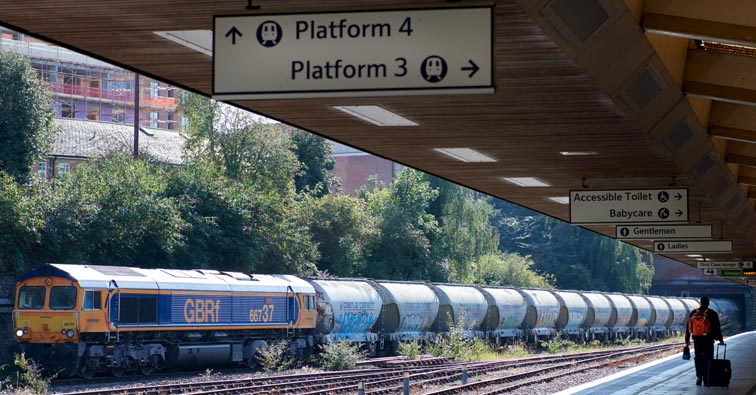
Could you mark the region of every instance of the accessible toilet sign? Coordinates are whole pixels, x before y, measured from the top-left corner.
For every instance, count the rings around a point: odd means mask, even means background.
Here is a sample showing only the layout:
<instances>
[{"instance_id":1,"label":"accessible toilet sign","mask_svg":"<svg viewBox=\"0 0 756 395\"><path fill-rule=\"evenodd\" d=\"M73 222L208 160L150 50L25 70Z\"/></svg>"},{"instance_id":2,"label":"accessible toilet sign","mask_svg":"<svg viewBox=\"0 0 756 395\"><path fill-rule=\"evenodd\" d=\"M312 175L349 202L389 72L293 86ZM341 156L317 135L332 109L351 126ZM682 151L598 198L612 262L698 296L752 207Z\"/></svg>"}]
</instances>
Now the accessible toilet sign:
<instances>
[{"instance_id":1,"label":"accessible toilet sign","mask_svg":"<svg viewBox=\"0 0 756 395\"><path fill-rule=\"evenodd\" d=\"M570 222L574 224L598 224L613 223L617 224L640 223L650 224L657 223L684 223L689 221L688 200L688 190L684 188L669 188L667 189L611 190L576 190L570 191Z\"/></svg>"},{"instance_id":2,"label":"accessible toilet sign","mask_svg":"<svg viewBox=\"0 0 756 395\"><path fill-rule=\"evenodd\" d=\"M216 16L214 20L213 55L213 98L220 100L298 98L444 94L493 93L493 13L491 5L474 7L296 14Z\"/></svg>"}]
</instances>

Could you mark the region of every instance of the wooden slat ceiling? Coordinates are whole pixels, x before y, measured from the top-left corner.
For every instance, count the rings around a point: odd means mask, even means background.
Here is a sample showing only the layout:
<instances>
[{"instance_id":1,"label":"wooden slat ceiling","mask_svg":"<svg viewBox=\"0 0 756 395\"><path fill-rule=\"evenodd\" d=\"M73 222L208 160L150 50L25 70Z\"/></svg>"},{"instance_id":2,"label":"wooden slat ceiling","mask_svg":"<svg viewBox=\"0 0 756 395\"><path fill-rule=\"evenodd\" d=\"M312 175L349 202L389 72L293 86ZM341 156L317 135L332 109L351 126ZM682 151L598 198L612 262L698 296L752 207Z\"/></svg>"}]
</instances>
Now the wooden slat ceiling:
<instances>
[{"instance_id":1,"label":"wooden slat ceiling","mask_svg":"<svg viewBox=\"0 0 756 395\"><path fill-rule=\"evenodd\" d=\"M236 105L567 221L568 207L546 199L551 196L567 196L569 189L581 189L582 178L591 189L691 187L690 221L713 224L716 236L735 240L733 254L710 254L709 259L732 260L756 257L754 238L756 218L748 193L756 178L756 151L748 133L756 133L756 85L756 59L706 50L693 44L699 39L743 44L754 41L748 33L756 28L755 7L746 1L724 13L709 13L720 6L705 0L676 0L657 2L638 0L495 0L495 94L239 101ZM0 3L0 23L173 84L209 95L211 90L211 58L155 35L154 31L212 29L213 14L247 14L247 0L56 0L5 0ZM405 3L394 1L253 0L263 13L408 7ZM419 123L416 127L376 127L332 109L334 105L376 104ZM470 147L497 159L495 163L460 163L435 152L433 148ZM647 103L635 103L630 92L643 74L652 75L658 89ZM521 188L502 182L501 177L537 177L552 185L547 188ZM452 6L493 3L417 1L412 6ZM598 156L564 157L559 151L595 151ZM674 130L687 121L690 131L681 138ZM614 227L598 226L588 228L613 236ZM670 257L695 264L692 258L674 255ZM651 250L651 242L640 241L634 244ZM587 37L574 34L575 29L589 32Z\"/></svg>"}]
</instances>

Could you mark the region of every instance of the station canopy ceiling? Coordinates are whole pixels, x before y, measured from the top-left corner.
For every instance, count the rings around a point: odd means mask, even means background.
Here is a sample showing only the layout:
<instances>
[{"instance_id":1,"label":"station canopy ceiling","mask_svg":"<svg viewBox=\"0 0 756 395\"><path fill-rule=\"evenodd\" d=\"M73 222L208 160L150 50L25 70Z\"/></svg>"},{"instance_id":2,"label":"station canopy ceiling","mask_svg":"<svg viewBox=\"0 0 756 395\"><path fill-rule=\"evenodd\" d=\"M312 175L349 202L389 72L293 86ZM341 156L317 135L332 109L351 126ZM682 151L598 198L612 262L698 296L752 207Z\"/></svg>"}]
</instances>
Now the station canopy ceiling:
<instances>
[{"instance_id":1,"label":"station canopy ceiling","mask_svg":"<svg viewBox=\"0 0 756 395\"><path fill-rule=\"evenodd\" d=\"M668 188L689 188L689 223L712 224L715 239L733 240L733 253L700 254L713 260L740 260L756 258L754 201L756 189L756 3L743 0L722 4L705 0L497 0L493 2L450 2L417 0L413 8L493 5L493 94L476 94L348 97L233 101L236 105L564 220L569 220L569 205L549 198L569 196L569 190ZM247 10L248 0L96 0L5 0L0 3L0 24L205 95L212 94L213 58L200 38L188 47L155 32L195 32L200 37L213 30L213 16L407 8L405 1L375 1L253 0L254 11ZM335 108L355 105L375 105L413 121L416 126L375 126ZM436 149L465 148L474 150L471 162L459 161ZM520 187L503 178L534 177L548 186ZM615 226L602 225L585 227L613 237ZM652 241L633 241L634 245L653 251ZM695 265L695 257L668 255L675 259ZM476 161L475 151L493 161Z\"/></svg>"}]
</instances>

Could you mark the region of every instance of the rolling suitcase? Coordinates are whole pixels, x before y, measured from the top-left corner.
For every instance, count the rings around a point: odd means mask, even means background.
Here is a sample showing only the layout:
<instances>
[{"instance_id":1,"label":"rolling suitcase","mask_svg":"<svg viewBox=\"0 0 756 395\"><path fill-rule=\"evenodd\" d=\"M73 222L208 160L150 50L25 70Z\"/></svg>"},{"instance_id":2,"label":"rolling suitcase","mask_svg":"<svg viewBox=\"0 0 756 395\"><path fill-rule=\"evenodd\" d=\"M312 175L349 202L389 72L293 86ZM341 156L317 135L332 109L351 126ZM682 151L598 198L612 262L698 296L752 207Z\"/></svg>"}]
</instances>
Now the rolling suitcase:
<instances>
[{"instance_id":1,"label":"rolling suitcase","mask_svg":"<svg viewBox=\"0 0 756 395\"><path fill-rule=\"evenodd\" d=\"M732 373L730 360L726 360L726 345L723 345L724 349L723 359L718 358L720 344L717 344L717 350L715 359L709 361L707 385L715 387L729 387Z\"/></svg>"}]
</instances>

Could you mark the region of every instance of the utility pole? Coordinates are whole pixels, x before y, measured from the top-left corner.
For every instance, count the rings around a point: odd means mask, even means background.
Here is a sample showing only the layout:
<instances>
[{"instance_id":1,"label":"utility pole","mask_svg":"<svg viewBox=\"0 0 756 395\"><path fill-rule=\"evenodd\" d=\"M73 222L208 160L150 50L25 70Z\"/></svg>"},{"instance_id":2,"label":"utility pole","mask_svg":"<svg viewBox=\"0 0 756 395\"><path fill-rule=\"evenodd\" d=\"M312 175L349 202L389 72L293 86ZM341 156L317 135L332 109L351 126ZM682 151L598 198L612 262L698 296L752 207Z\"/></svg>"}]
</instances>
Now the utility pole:
<instances>
[{"instance_id":1,"label":"utility pole","mask_svg":"<svg viewBox=\"0 0 756 395\"><path fill-rule=\"evenodd\" d=\"M134 135L133 156L135 159L138 158L139 150L139 137L140 117L140 113L139 109L140 105L140 78L138 73L135 73L135 78L134 109Z\"/></svg>"}]
</instances>

